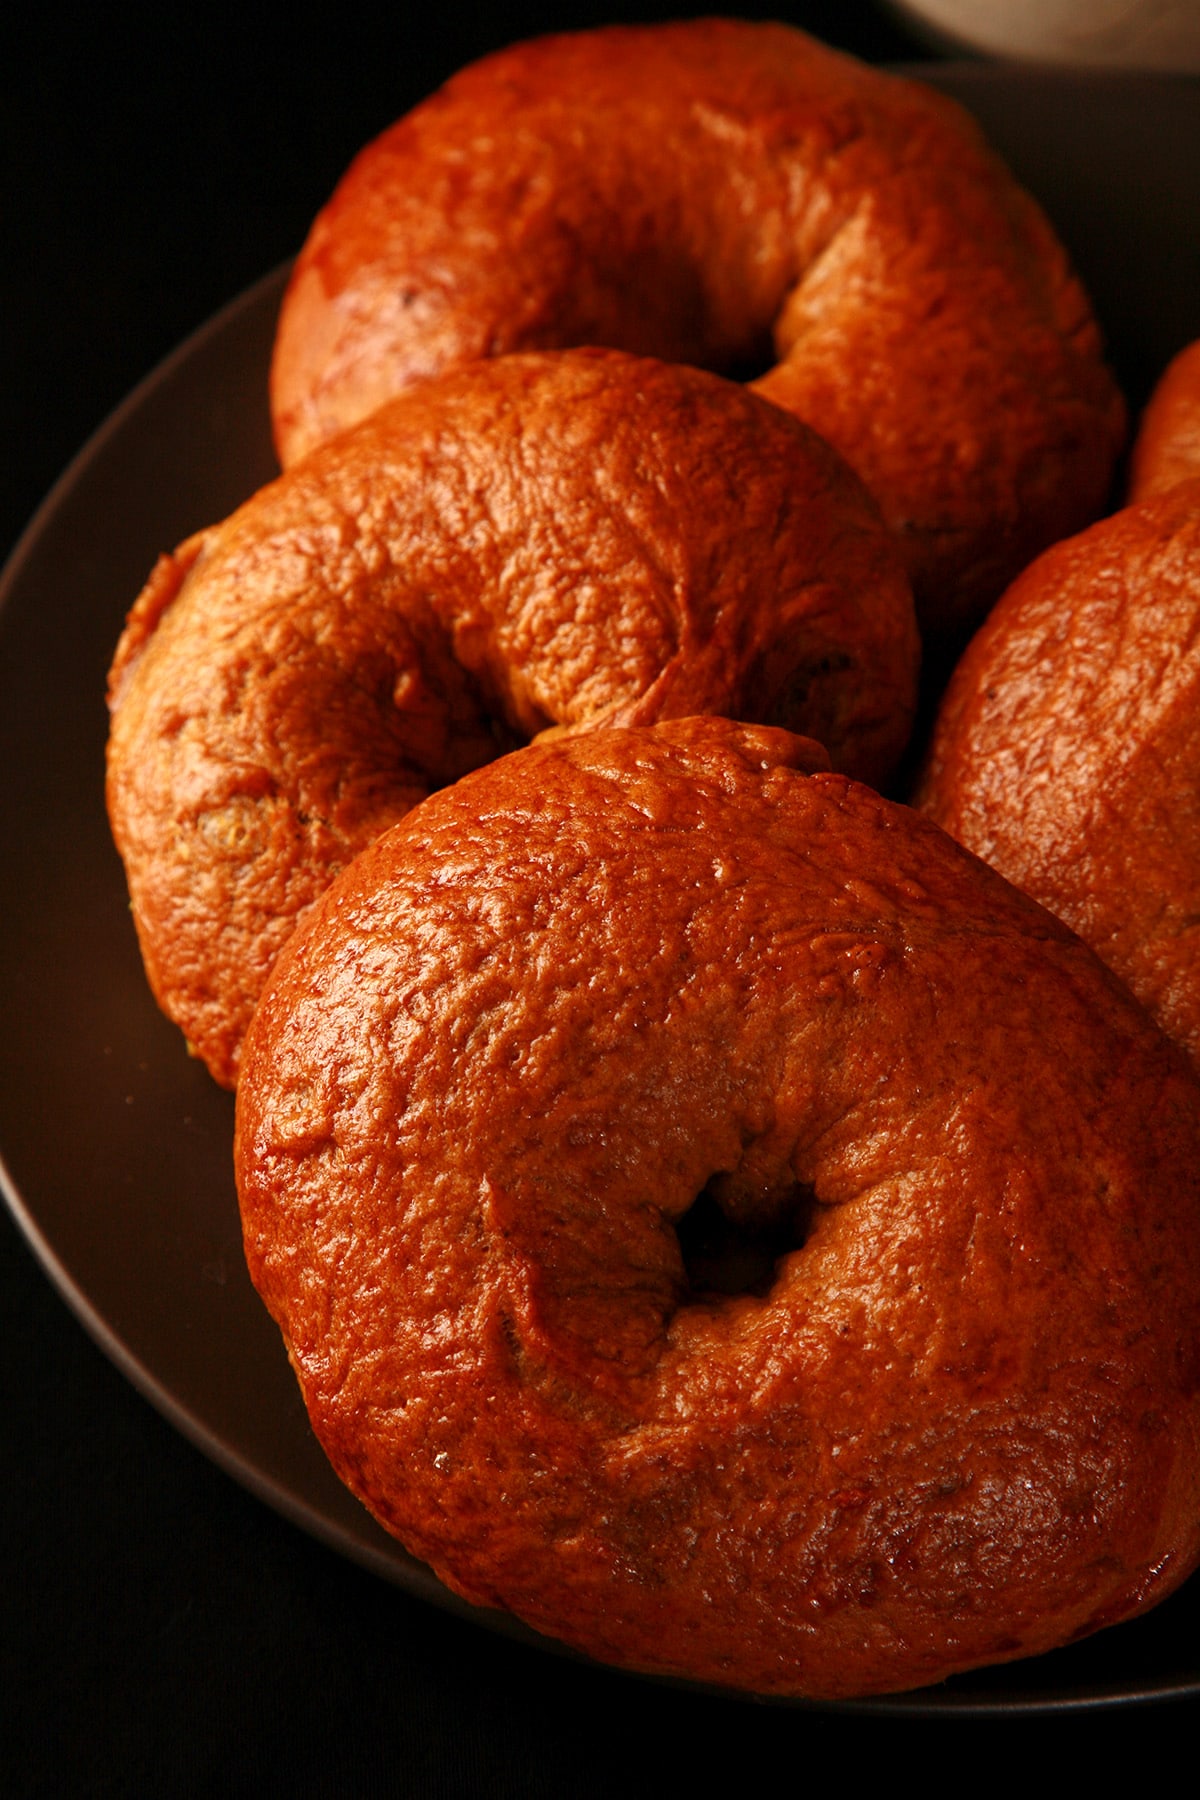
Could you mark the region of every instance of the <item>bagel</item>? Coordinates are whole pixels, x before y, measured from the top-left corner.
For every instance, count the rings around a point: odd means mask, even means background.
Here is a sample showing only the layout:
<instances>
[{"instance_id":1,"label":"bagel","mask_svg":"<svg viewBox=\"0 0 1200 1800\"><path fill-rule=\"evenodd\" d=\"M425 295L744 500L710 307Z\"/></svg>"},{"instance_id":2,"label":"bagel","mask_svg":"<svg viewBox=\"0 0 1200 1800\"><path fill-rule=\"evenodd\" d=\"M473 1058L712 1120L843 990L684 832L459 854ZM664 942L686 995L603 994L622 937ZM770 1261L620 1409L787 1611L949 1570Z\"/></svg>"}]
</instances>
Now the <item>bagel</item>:
<instances>
[{"instance_id":1,"label":"bagel","mask_svg":"<svg viewBox=\"0 0 1200 1800\"><path fill-rule=\"evenodd\" d=\"M270 381L278 450L286 465L402 388L467 359L592 342L728 371L778 362L754 385L771 400L798 413L839 450L871 490L901 541L925 629L956 635L977 618L1039 549L1088 523L1103 506L1123 431L1124 406L1104 365L1089 303L1048 223L955 104L926 87L866 67L785 26L710 19L555 36L519 45L471 66L362 152L318 217L297 262L281 313Z\"/></svg>"},{"instance_id":2,"label":"bagel","mask_svg":"<svg viewBox=\"0 0 1200 1800\"><path fill-rule=\"evenodd\" d=\"M1183 480L1200 478L1200 339L1180 352L1172 361L1152 393L1132 449L1129 498L1131 504L1165 490Z\"/></svg>"},{"instance_id":3,"label":"bagel","mask_svg":"<svg viewBox=\"0 0 1200 1800\"><path fill-rule=\"evenodd\" d=\"M1048 1648L1144 1609L1183 1579L1200 1555L1200 1090L1185 1061L1077 938L917 815L818 765L813 746L777 730L695 718L521 749L428 799L338 878L283 950L250 1028L237 1098L236 1171L250 1270L285 1339L317 1434L340 1475L381 1522L460 1594L620 1666L768 1693L830 1697L890 1691ZM716 1221L758 1265L718 1290L704 1242Z\"/></svg>"},{"instance_id":4,"label":"bagel","mask_svg":"<svg viewBox=\"0 0 1200 1800\"><path fill-rule=\"evenodd\" d=\"M220 1082L234 1084L243 1030L272 961L297 918L342 866L428 792L547 728L642 722L699 711L741 713L819 736L837 766L879 781L905 746L914 705L918 644L910 591L891 539L859 481L808 428L737 386L702 372L604 350L498 358L413 390L285 474L224 522L163 559L131 615L110 676L109 813L128 878L146 969L158 1000Z\"/></svg>"},{"instance_id":5,"label":"bagel","mask_svg":"<svg viewBox=\"0 0 1200 1800\"><path fill-rule=\"evenodd\" d=\"M1200 787L1200 480L1193 479L1122 511L1045 554L1012 586L967 650L944 697L915 801L948 832L1065 921L1139 997L1166 1031L1200 1063L1200 819L1195 798Z\"/></svg>"}]
</instances>

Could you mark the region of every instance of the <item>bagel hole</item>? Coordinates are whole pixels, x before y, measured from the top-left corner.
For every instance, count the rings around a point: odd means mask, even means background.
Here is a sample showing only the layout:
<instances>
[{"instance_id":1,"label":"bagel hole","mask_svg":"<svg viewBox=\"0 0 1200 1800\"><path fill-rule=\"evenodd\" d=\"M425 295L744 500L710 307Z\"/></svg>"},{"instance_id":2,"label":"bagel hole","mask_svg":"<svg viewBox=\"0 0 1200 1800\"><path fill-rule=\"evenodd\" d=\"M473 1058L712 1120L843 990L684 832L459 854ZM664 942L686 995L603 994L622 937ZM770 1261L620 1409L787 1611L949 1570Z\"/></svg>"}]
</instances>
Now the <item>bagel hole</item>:
<instances>
[{"instance_id":1,"label":"bagel hole","mask_svg":"<svg viewBox=\"0 0 1200 1800\"><path fill-rule=\"evenodd\" d=\"M773 1287L780 1259L803 1246L808 1237L817 1201L812 1188L797 1182L757 1217L732 1217L717 1197L729 1178L719 1175L712 1178L676 1225L687 1285L684 1304L745 1294L765 1299Z\"/></svg>"}]
</instances>

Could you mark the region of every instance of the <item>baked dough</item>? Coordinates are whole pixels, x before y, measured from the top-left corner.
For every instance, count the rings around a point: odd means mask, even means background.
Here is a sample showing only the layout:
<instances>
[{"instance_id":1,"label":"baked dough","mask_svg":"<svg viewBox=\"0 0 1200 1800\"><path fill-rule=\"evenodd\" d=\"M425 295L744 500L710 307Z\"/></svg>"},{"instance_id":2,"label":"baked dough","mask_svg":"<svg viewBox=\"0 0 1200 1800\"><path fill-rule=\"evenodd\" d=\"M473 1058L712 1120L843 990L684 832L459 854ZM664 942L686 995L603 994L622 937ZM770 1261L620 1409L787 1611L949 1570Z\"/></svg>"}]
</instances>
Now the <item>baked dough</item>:
<instances>
[{"instance_id":1,"label":"baked dough","mask_svg":"<svg viewBox=\"0 0 1200 1800\"><path fill-rule=\"evenodd\" d=\"M1185 479L1200 478L1200 340L1181 351L1172 361L1155 388L1147 405L1131 456L1130 502L1135 502L1163 491Z\"/></svg>"},{"instance_id":2,"label":"baked dough","mask_svg":"<svg viewBox=\"0 0 1200 1800\"><path fill-rule=\"evenodd\" d=\"M430 798L347 869L284 948L250 1029L237 1102L237 1172L250 1270L285 1337L317 1433L340 1475L384 1524L458 1592L618 1665L771 1693L837 1696L901 1689L1053 1646L1144 1609L1183 1579L1200 1554L1200 1092L1185 1062L1079 940L923 819L837 774L811 773L820 751L779 731L704 719L593 733L516 752ZM681 1247L703 1208L769 1249L758 1276L725 1293Z\"/></svg>"},{"instance_id":3,"label":"baked dough","mask_svg":"<svg viewBox=\"0 0 1200 1800\"><path fill-rule=\"evenodd\" d=\"M972 642L945 695L916 801L951 834L1060 917L1093 947L1194 1059L1200 1060L1200 480L1193 479L1119 513L1045 554L1014 584Z\"/></svg>"},{"instance_id":4,"label":"baked dough","mask_svg":"<svg viewBox=\"0 0 1200 1800\"><path fill-rule=\"evenodd\" d=\"M218 1080L233 1085L242 1034L270 965L297 918L342 866L431 790L547 728L582 729L601 719L635 723L699 711L733 713L804 729L822 740L837 766L879 782L905 746L914 706L918 645L910 591L892 540L856 478L811 430L740 387L699 371L602 350L496 359L411 391L262 491L230 518L163 559L132 613L112 670L108 800L151 987Z\"/></svg>"},{"instance_id":5,"label":"baked dough","mask_svg":"<svg viewBox=\"0 0 1200 1800\"><path fill-rule=\"evenodd\" d=\"M989 150L968 114L935 91L860 64L785 26L708 19L549 37L504 51L468 68L359 155L316 222L296 266L281 315L271 378L277 445L288 464L404 387L466 360L513 351L595 342L726 371L775 365L755 386L798 413L839 449L872 491L903 545L924 628L955 634L974 621L1039 549L1094 519L1105 501L1125 417L1086 297L1044 216Z\"/></svg>"}]
</instances>

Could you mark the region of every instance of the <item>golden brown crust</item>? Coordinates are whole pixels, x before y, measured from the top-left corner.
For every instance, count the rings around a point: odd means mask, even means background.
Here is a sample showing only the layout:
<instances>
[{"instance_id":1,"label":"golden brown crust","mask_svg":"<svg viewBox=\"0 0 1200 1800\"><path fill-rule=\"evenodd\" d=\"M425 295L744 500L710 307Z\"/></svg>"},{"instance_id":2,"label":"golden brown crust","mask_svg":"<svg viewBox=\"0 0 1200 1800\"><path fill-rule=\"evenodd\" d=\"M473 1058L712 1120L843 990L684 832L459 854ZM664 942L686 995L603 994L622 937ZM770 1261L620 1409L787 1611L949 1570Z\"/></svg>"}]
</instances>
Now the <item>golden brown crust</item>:
<instances>
[{"instance_id":1,"label":"golden brown crust","mask_svg":"<svg viewBox=\"0 0 1200 1800\"><path fill-rule=\"evenodd\" d=\"M941 826L1068 923L1134 991L1168 1033L1200 1061L1200 521L1200 481L1192 481L1123 511L1045 554L1013 585L969 647L947 691L916 800Z\"/></svg>"},{"instance_id":2,"label":"golden brown crust","mask_svg":"<svg viewBox=\"0 0 1200 1800\"><path fill-rule=\"evenodd\" d=\"M757 385L774 401L797 411L840 450L870 488L902 542L924 625L954 631L979 614L1039 549L1092 519L1104 502L1123 428L1123 405L1103 364L1091 309L1044 217L990 152L969 117L939 94L861 65L784 26L709 20L552 37L517 46L470 67L361 154L318 219L298 262L281 316L272 381L277 440L285 463L368 412L399 388L468 358L593 341L724 370L776 354L780 364Z\"/></svg>"},{"instance_id":3,"label":"golden brown crust","mask_svg":"<svg viewBox=\"0 0 1200 1800\"><path fill-rule=\"evenodd\" d=\"M344 864L427 793L545 728L645 722L700 711L739 714L804 730L824 742L835 765L878 782L905 746L913 709L918 648L911 596L891 539L858 481L808 428L737 386L701 372L604 350L495 359L415 389L290 471L231 517L159 565L117 655L109 762L109 813L127 871L146 964L156 995L221 1081L233 1083L242 1034L263 979L296 918Z\"/></svg>"},{"instance_id":4,"label":"golden brown crust","mask_svg":"<svg viewBox=\"0 0 1200 1800\"><path fill-rule=\"evenodd\" d=\"M1131 455L1129 500L1131 504L1166 490L1182 481L1200 477L1200 340L1178 353L1157 384L1145 411Z\"/></svg>"},{"instance_id":5,"label":"golden brown crust","mask_svg":"<svg viewBox=\"0 0 1200 1800\"><path fill-rule=\"evenodd\" d=\"M761 1691L832 1696L912 1687L977 1664L1037 1652L1144 1608L1182 1579L1200 1554L1200 1200L1200 1092L1184 1061L1079 941L926 822L838 775L804 775L808 752L781 733L708 719L590 735L518 752L429 799L346 871L285 948L251 1028L238 1096L237 1177L252 1274L283 1331L319 1437L351 1488L453 1587L608 1661ZM807 1210L807 1236L761 1296L689 1289L676 1226L704 1188L728 1216L761 1224Z\"/></svg>"}]
</instances>

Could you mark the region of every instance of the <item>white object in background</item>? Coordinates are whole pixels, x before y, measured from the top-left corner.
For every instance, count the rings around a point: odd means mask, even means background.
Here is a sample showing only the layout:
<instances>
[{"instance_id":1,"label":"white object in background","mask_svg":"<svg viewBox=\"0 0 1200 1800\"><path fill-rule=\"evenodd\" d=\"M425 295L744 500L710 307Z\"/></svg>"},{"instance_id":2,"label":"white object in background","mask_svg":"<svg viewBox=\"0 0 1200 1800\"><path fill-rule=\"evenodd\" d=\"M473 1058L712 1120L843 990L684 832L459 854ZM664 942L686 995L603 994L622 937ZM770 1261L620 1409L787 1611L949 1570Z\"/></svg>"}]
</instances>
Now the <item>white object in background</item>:
<instances>
[{"instance_id":1,"label":"white object in background","mask_svg":"<svg viewBox=\"0 0 1200 1800\"><path fill-rule=\"evenodd\" d=\"M1003 57L1095 68L1102 67L1200 73L1200 0L892 0L897 10L960 46Z\"/></svg>"}]
</instances>

